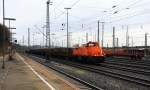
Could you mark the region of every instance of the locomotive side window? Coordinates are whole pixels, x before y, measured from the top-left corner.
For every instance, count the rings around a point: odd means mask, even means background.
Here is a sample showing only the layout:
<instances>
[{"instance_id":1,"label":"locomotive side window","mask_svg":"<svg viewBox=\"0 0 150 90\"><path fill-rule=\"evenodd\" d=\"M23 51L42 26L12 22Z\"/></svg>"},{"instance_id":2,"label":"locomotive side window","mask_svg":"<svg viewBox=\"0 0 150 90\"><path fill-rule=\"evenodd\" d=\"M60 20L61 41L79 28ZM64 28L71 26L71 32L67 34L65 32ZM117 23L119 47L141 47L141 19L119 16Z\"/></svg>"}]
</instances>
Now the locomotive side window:
<instances>
[{"instance_id":1,"label":"locomotive side window","mask_svg":"<svg viewBox=\"0 0 150 90\"><path fill-rule=\"evenodd\" d=\"M95 44L91 43L87 45L89 46L87 47L91 47L95 46Z\"/></svg>"}]
</instances>

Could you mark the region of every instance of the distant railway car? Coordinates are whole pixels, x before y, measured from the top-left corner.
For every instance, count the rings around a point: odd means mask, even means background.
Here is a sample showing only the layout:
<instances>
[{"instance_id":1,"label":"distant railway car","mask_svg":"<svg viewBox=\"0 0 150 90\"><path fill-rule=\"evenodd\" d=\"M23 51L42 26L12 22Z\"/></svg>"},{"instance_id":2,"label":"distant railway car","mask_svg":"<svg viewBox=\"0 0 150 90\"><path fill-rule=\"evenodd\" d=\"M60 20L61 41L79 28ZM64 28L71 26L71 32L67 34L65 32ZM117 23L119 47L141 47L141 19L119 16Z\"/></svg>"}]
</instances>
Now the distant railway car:
<instances>
[{"instance_id":1,"label":"distant railway car","mask_svg":"<svg viewBox=\"0 0 150 90\"><path fill-rule=\"evenodd\" d=\"M86 44L85 44L80 47L72 48L66 49L68 48L57 48L45 49L41 49L31 50L27 52L30 53L38 55L46 56L48 58L50 57L64 59L69 58L69 60L84 62L88 62L99 63L104 61L105 55L102 49L99 45L98 43L94 42L90 42Z\"/></svg>"},{"instance_id":2,"label":"distant railway car","mask_svg":"<svg viewBox=\"0 0 150 90\"><path fill-rule=\"evenodd\" d=\"M117 56L124 57L128 57L132 59L142 59L143 56L144 58L144 50L136 49L128 48L130 49L122 48L117 48L119 49L115 49L115 51L112 49L104 49L104 51L107 57L108 56Z\"/></svg>"},{"instance_id":3,"label":"distant railway car","mask_svg":"<svg viewBox=\"0 0 150 90\"><path fill-rule=\"evenodd\" d=\"M125 50L121 48L117 49L115 49L115 51L111 48L107 48L109 49L103 49L107 57L108 56L116 56L125 55Z\"/></svg>"}]
</instances>

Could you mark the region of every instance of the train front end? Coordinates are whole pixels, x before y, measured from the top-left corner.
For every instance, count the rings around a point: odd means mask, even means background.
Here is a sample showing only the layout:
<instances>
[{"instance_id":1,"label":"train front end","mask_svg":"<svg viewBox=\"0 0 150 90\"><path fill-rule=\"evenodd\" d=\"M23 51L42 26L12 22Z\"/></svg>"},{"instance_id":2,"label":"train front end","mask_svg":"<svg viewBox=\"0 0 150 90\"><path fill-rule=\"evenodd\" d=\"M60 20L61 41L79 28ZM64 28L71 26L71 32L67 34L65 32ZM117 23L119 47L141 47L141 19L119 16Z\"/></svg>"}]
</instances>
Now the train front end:
<instances>
[{"instance_id":1,"label":"train front end","mask_svg":"<svg viewBox=\"0 0 150 90\"><path fill-rule=\"evenodd\" d=\"M99 63L104 62L105 58L105 53L104 53L102 48L101 48L97 42L90 42L86 44L85 44L80 47L78 47L74 49L73 50L73 55L76 59L77 60L83 62L84 62Z\"/></svg>"}]
</instances>

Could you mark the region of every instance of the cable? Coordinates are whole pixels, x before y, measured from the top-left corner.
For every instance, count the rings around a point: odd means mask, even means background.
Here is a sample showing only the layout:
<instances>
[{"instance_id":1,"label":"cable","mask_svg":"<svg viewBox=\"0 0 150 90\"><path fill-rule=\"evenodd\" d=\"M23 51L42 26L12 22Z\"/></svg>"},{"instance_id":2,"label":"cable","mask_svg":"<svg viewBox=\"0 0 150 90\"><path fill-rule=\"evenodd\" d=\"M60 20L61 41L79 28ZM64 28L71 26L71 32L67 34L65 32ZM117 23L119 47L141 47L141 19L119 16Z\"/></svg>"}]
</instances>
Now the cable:
<instances>
[{"instance_id":1,"label":"cable","mask_svg":"<svg viewBox=\"0 0 150 90\"><path fill-rule=\"evenodd\" d=\"M79 3L80 0L77 0L76 2L71 5L71 9L72 8L78 3Z\"/></svg>"},{"instance_id":2,"label":"cable","mask_svg":"<svg viewBox=\"0 0 150 90\"><path fill-rule=\"evenodd\" d=\"M80 0L78 0L72 4L71 7L72 8L78 3L79 3ZM65 14L65 11L62 11L60 10L62 13L56 17L58 19L61 15ZM57 7L57 9L58 9L58 8Z\"/></svg>"},{"instance_id":3,"label":"cable","mask_svg":"<svg viewBox=\"0 0 150 90\"><path fill-rule=\"evenodd\" d=\"M141 13L133 15L126 17L115 20L114 20L110 22L107 23L110 23L115 22L129 18L141 15L145 14L150 13L150 12L144 12L142 13Z\"/></svg>"},{"instance_id":4,"label":"cable","mask_svg":"<svg viewBox=\"0 0 150 90\"><path fill-rule=\"evenodd\" d=\"M34 26L37 30L38 28L38 31L46 37L46 36L35 24Z\"/></svg>"},{"instance_id":5,"label":"cable","mask_svg":"<svg viewBox=\"0 0 150 90\"><path fill-rule=\"evenodd\" d=\"M109 11L111 12L115 13L113 14L126 10L131 8L128 7L138 4L136 3L140 3L138 2L142 0L138 0L132 3L127 6L124 7L120 9L114 10ZM116 9L115 7L114 9ZM118 4L118 6L119 6L119 5ZM117 6L116 5L116 7L117 7Z\"/></svg>"},{"instance_id":6,"label":"cable","mask_svg":"<svg viewBox=\"0 0 150 90\"><path fill-rule=\"evenodd\" d=\"M63 1L59 1L61 2L57 5L56 5L54 9L60 7L58 6L62 5L62 3L66 0L61 0Z\"/></svg>"},{"instance_id":7,"label":"cable","mask_svg":"<svg viewBox=\"0 0 150 90\"><path fill-rule=\"evenodd\" d=\"M121 18L117 20L113 20L116 21L117 21L127 18L127 17L123 18ZM72 6L73 6L81 0L77 0ZM139 0L129 5L127 6L129 6L138 2ZM63 14L64 14L66 13L62 11L58 9L58 10L62 12L62 14L60 16ZM127 16L129 17L128 18L131 17L131 16ZM94 23L96 21L95 19ZM132 14L132 16L132 18L133 16ZM136 16L135 14L134 16ZM82 21L81 19L80 21ZM89 20L89 19L88 18L88 20ZM93 24L93 21L92 22ZM90 24L91 24L91 23L90 22Z\"/></svg>"},{"instance_id":8,"label":"cable","mask_svg":"<svg viewBox=\"0 0 150 90\"><path fill-rule=\"evenodd\" d=\"M140 3L138 2L142 0L138 0L136 1L131 4L126 7L128 7L132 6L138 3Z\"/></svg>"}]
</instances>

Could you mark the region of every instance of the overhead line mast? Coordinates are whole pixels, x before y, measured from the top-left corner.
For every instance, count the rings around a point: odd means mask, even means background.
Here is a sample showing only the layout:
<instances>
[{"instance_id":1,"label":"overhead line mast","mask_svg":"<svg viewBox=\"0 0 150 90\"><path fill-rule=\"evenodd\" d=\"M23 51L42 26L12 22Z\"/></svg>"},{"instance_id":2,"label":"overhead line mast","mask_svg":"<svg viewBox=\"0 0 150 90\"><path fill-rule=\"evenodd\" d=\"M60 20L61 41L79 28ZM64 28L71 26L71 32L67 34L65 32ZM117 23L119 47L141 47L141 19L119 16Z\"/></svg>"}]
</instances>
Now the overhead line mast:
<instances>
[{"instance_id":1,"label":"overhead line mast","mask_svg":"<svg viewBox=\"0 0 150 90\"><path fill-rule=\"evenodd\" d=\"M47 4L47 9L46 14L47 12L46 21L46 47L50 47L49 48L51 47L51 43L50 32L50 18L49 11L50 13L49 6L50 5L52 5L52 1L51 3L50 0L48 0L46 4Z\"/></svg>"},{"instance_id":2,"label":"overhead line mast","mask_svg":"<svg viewBox=\"0 0 150 90\"><path fill-rule=\"evenodd\" d=\"M101 47L103 47L104 37L104 23L106 22L100 22L98 19L98 34L97 39L98 43L100 43L99 36L99 31L100 33L99 29L99 25L100 27L99 23L103 24L102 25L102 37L101 44L102 42Z\"/></svg>"},{"instance_id":3,"label":"overhead line mast","mask_svg":"<svg viewBox=\"0 0 150 90\"><path fill-rule=\"evenodd\" d=\"M28 48L30 48L30 28L28 28Z\"/></svg>"}]
</instances>

